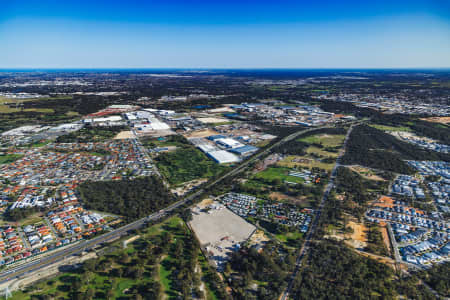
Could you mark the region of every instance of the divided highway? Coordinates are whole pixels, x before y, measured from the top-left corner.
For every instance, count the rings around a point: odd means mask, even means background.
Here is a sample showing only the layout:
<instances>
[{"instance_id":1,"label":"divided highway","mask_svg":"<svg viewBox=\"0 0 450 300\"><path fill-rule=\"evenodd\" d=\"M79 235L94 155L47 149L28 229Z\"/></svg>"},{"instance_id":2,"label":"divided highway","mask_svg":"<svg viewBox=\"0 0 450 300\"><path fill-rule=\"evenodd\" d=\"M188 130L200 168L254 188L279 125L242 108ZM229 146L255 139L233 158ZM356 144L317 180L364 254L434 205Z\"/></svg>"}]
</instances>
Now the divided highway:
<instances>
[{"instance_id":1,"label":"divided highway","mask_svg":"<svg viewBox=\"0 0 450 300\"><path fill-rule=\"evenodd\" d=\"M294 139L300 135L321 128L328 128L326 127L319 127L309 129L301 130L285 137L242 163L237 167L220 177L207 184L203 187L194 193L189 195L181 200L159 211L148 216L128 224L109 232L88 240L82 241L59 251L56 251L52 254L46 256L39 259L0 273L0 284L4 283L14 278L18 278L47 266L61 261L72 255L81 254L85 249L90 249L100 244L107 242L124 235L128 234L128 231L142 227L146 222L157 220L166 214L193 200L202 194L206 188L210 188L227 177L233 176L241 172L252 163L270 153L272 149L284 143Z\"/></svg>"}]
</instances>

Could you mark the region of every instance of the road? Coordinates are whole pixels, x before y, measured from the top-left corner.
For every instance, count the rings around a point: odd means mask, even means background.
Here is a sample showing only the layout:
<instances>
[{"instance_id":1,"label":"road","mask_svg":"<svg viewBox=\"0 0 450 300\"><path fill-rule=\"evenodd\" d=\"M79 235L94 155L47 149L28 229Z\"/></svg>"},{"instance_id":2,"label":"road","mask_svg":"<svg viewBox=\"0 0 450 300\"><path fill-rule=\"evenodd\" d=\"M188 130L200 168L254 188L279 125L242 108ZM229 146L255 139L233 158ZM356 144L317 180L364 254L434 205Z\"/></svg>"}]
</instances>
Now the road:
<instances>
[{"instance_id":1,"label":"road","mask_svg":"<svg viewBox=\"0 0 450 300\"><path fill-rule=\"evenodd\" d=\"M301 267L303 259L305 258L310 248L312 238L314 234L321 216L321 212L327 199L328 199L329 194L333 188L337 170L340 165L340 160L343 155L344 154L348 139L354 127L355 123L353 123L348 130L342 146L330 175L330 180L326 187L322 198L318 208L315 212L314 219L308 232L307 233L305 240L300 250L296 260L296 265L289 279L289 282L287 287L283 292L280 298L282 300L287 300L295 279Z\"/></svg>"},{"instance_id":2,"label":"road","mask_svg":"<svg viewBox=\"0 0 450 300\"><path fill-rule=\"evenodd\" d=\"M8 270L0 273L0 284L5 283L13 278L17 278L29 273L65 259L67 257L81 253L87 249L93 248L98 245L112 240L128 233L128 231L142 227L146 222L158 220L161 217L201 195L206 189L211 187L228 177L233 176L243 171L249 165L264 156L269 154L272 149L284 143L294 139L304 133L326 127L317 127L298 131L280 140L242 163L237 167L220 177L210 182L194 193L189 195L181 200L159 211L148 216L128 224L109 232L89 240L82 241L70 247L32 262L24 264L14 269Z\"/></svg>"}]
</instances>

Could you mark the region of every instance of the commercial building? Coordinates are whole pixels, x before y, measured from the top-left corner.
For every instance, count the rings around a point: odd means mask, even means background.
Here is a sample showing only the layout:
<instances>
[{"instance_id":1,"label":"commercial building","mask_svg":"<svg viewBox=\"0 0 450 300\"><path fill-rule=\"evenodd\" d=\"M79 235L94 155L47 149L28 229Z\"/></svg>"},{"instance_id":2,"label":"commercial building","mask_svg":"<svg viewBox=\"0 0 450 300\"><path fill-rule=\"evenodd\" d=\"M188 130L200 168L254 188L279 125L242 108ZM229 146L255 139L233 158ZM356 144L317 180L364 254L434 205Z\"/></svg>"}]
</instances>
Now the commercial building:
<instances>
[{"instance_id":1,"label":"commercial building","mask_svg":"<svg viewBox=\"0 0 450 300\"><path fill-rule=\"evenodd\" d=\"M249 145L245 145L245 146L234 148L230 150L230 152L235 153L239 155L244 156L250 155L254 153L259 150L259 148Z\"/></svg>"},{"instance_id":2,"label":"commercial building","mask_svg":"<svg viewBox=\"0 0 450 300\"><path fill-rule=\"evenodd\" d=\"M245 146L245 145L233 139L229 138L221 138L214 141L219 145L228 148L237 148Z\"/></svg>"},{"instance_id":3,"label":"commercial building","mask_svg":"<svg viewBox=\"0 0 450 300\"><path fill-rule=\"evenodd\" d=\"M227 151L223 150L219 150L215 151L207 152L206 154L216 161L216 162L220 164L225 163L231 163L238 162L239 160L239 158L235 155Z\"/></svg>"}]
</instances>

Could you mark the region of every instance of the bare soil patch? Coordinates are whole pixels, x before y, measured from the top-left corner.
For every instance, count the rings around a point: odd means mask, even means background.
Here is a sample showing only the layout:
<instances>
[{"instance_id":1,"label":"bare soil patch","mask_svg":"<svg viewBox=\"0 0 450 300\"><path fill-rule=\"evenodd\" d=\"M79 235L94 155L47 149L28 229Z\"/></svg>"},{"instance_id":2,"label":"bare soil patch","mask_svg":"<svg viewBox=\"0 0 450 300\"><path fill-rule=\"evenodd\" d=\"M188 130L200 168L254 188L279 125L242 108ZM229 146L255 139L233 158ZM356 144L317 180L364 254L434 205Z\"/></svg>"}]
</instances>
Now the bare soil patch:
<instances>
[{"instance_id":1,"label":"bare soil patch","mask_svg":"<svg viewBox=\"0 0 450 300\"><path fill-rule=\"evenodd\" d=\"M214 130L210 129L205 129L207 130L193 131L188 133L184 135L186 138L203 137L207 137L209 136L218 134L218 132Z\"/></svg>"},{"instance_id":2,"label":"bare soil patch","mask_svg":"<svg viewBox=\"0 0 450 300\"><path fill-rule=\"evenodd\" d=\"M440 123L445 124L449 124L450 122L450 117L432 117L428 118L422 118L421 120L427 121L430 122Z\"/></svg>"},{"instance_id":3,"label":"bare soil patch","mask_svg":"<svg viewBox=\"0 0 450 300\"><path fill-rule=\"evenodd\" d=\"M352 228L354 231L350 234L345 234L348 239L347 238L346 243L357 249L362 249L367 246L367 228L364 224L355 222L356 221L349 221L348 223L348 227Z\"/></svg>"},{"instance_id":4,"label":"bare soil patch","mask_svg":"<svg viewBox=\"0 0 450 300\"><path fill-rule=\"evenodd\" d=\"M115 139L130 139L135 138L135 136L132 131L122 131L118 133L114 138Z\"/></svg>"},{"instance_id":5,"label":"bare soil patch","mask_svg":"<svg viewBox=\"0 0 450 300\"><path fill-rule=\"evenodd\" d=\"M371 180L381 181L385 181L384 179L374 173L373 172L373 171L367 168L365 168L361 166L350 166L349 168L354 171L356 172L363 177L368 179Z\"/></svg>"}]
</instances>

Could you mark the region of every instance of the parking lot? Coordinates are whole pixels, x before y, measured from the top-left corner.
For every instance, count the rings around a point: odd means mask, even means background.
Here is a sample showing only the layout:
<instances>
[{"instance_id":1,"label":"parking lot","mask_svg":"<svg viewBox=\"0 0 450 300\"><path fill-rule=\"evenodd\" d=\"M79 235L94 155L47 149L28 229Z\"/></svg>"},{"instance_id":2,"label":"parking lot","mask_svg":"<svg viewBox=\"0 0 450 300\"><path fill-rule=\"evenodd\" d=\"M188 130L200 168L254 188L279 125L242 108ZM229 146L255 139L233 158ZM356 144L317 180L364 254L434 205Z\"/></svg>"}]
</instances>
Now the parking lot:
<instances>
[{"instance_id":1,"label":"parking lot","mask_svg":"<svg viewBox=\"0 0 450 300\"><path fill-rule=\"evenodd\" d=\"M196 207L192 210L193 218L190 224L200 242L203 249L205 249L211 259L215 262L219 270L227 259L230 253L239 249L241 244L251 237L257 228L226 208L218 202L214 202L205 208Z\"/></svg>"}]
</instances>

